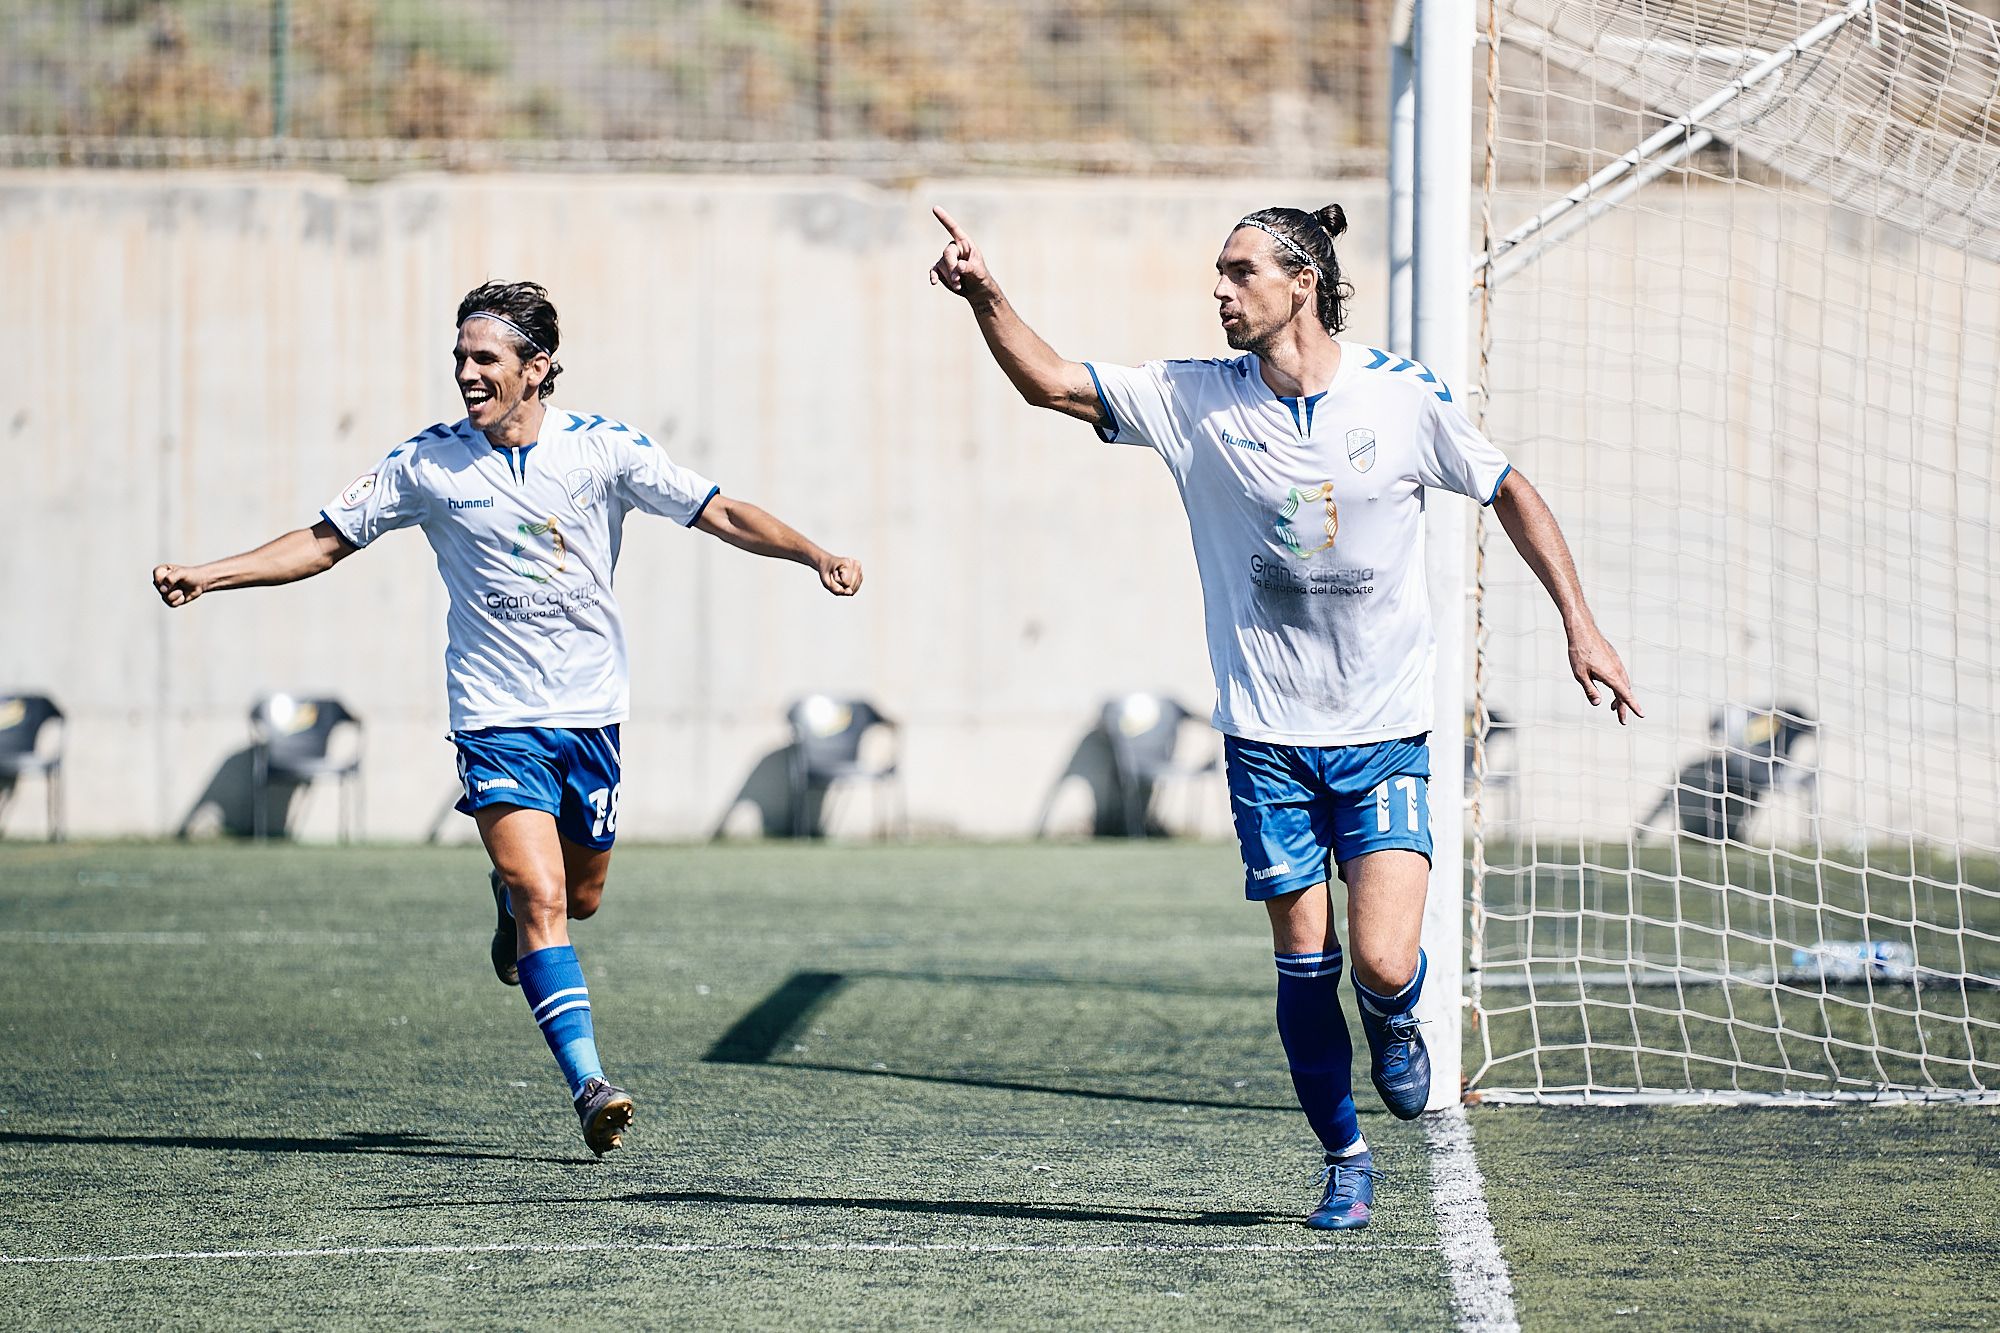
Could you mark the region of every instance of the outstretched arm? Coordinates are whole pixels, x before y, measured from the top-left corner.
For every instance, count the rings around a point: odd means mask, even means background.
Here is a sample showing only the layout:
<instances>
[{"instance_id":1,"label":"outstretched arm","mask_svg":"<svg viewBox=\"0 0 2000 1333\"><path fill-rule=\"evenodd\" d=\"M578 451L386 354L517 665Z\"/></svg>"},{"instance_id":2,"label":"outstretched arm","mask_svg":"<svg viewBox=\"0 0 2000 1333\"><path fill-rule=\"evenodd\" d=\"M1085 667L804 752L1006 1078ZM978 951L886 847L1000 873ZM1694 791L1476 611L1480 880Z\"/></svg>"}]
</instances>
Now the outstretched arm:
<instances>
[{"instance_id":1,"label":"outstretched arm","mask_svg":"<svg viewBox=\"0 0 2000 1333\"><path fill-rule=\"evenodd\" d=\"M763 556L792 560L815 568L825 589L837 596L852 596L863 583L860 563L851 557L831 555L785 523L756 505L717 494L710 500L693 526L738 548Z\"/></svg>"},{"instance_id":2,"label":"outstretched arm","mask_svg":"<svg viewBox=\"0 0 2000 1333\"><path fill-rule=\"evenodd\" d=\"M1511 541L1552 598L1562 618L1567 635L1570 667L1593 707L1600 703L1599 683L1609 689L1621 726L1627 721L1627 713L1643 718L1621 659L1597 627L1584 598L1570 552L1553 513L1528 479L1517 470L1510 472L1492 505Z\"/></svg>"},{"instance_id":3,"label":"outstretched arm","mask_svg":"<svg viewBox=\"0 0 2000 1333\"><path fill-rule=\"evenodd\" d=\"M158 565L152 571L153 584L168 607L183 606L207 592L237 588L287 584L325 572L357 549L324 518L310 528L291 531L251 551L198 566Z\"/></svg>"},{"instance_id":4,"label":"outstretched arm","mask_svg":"<svg viewBox=\"0 0 2000 1333\"><path fill-rule=\"evenodd\" d=\"M941 284L966 300L994 359L1025 400L1033 406L1053 409L1096 425L1105 424L1107 418L1087 366L1063 358L1021 319L999 288L974 242L941 207L932 210L952 238L928 276L932 285Z\"/></svg>"}]
</instances>

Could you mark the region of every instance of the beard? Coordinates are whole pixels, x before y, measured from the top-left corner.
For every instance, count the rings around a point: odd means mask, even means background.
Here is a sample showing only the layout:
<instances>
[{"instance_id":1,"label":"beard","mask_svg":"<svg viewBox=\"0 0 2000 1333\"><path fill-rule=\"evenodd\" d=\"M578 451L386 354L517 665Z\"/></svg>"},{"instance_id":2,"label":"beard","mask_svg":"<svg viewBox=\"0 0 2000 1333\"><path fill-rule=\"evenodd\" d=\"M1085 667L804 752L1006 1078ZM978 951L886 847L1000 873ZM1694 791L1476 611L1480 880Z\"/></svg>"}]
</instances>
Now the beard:
<instances>
[{"instance_id":1,"label":"beard","mask_svg":"<svg viewBox=\"0 0 2000 1333\"><path fill-rule=\"evenodd\" d=\"M1235 326L1224 329L1226 343L1234 350L1251 352L1262 356L1275 330L1255 330L1245 322L1240 322Z\"/></svg>"}]
</instances>

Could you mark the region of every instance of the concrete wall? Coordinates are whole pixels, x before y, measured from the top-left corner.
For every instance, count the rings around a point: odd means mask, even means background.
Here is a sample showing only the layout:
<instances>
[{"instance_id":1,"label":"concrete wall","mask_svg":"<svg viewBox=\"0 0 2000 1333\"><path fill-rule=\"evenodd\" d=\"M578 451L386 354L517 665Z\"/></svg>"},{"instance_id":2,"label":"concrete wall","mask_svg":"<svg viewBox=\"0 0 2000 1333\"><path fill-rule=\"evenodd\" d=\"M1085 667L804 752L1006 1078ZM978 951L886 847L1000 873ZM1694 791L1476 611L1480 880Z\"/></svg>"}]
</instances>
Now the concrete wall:
<instances>
[{"instance_id":1,"label":"concrete wall","mask_svg":"<svg viewBox=\"0 0 2000 1333\"><path fill-rule=\"evenodd\" d=\"M374 837L463 836L441 697L443 598L422 536L398 533L324 577L289 589L222 594L170 615L147 585L155 561L211 559L311 521L320 506L415 428L461 415L450 380L451 312L463 291L487 277L536 277L562 310L566 372L557 402L640 423L684 460L868 566L863 595L837 603L804 570L751 558L663 522L634 519L620 573L635 687L620 831L635 837L697 836L759 822L739 797L774 795L786 702L816 687L868 693L903 722L908 806L918 829L1002 837L1090 823L1088 734L1103 697L1124 688L1164 688L1203 713L1212 702L1191 552L1171 479L1149 452L1099 445L1086 427L1023 407L991 364L963 307L923 281L943 239L926 208L942 202L972 228L1023 312L1066 354L1112 360L1220 353L1209 267L1229 220L1270 202L1344 202L1354 225L1344 258L1359 293L1349 337L1382 336L1381 190L1279 181L956 181L887 190L823 179L412 177L367 187L310 175L0 174L1 440L13 484L0 594L0 687L45 686L70 710L71 823L79 834L174 830L212 787L228 797L251 698L269 688L337 693L368 720L366 825ZM1591 598L1652 706L1648 724L1621 732L1569 684L1554 612L1495 534L1494 701L1519 723L1506 810L1547 835L1617 836L1704 741L1708 711L1725 701L1803 695L1825 720L1830 799L1851 841L1916 829L1995 840L1995 656L1994 283L1963 260L1755 202L1719 207L1697 194L1610 220L1502 293L1493 433L1549 494L1574 541ZM1227 829L1219 789L1167 806L1210 834ZM306 811L309 832L331 828L330 793ZM834 812L841 828L867 823L859 798ZM39 827L32 791L8 831Z\"/></svg>"},{"instance_id":2,"label":"concrete wall","mask_svg":"<svg viewBox=\"0 0 2000 1333\"><path fill-rule=\"evenodd\" d=\"M1112 360L1223 351L1208 299L1213 256L1234 216L1275 201L1323 202L1324 189L1282 182L941 184L891 192L829 180L416 177L370 187L314 176L0 175L0 257L10 318L0 322L0 433L15 482L0 641L0 684L49 687L70 713L71 824L79 834L173 830L244 739L251 698L269 688L336 693L367 720L367 826L372 836L421 837L455 790L441 684L443 597L422 535L398 533L324 577L291 588L220 594L170 615L147 586L153 563L219 557L311 521L322 504L416 428L461 416L450 377L451 314L461 293L487 277L533 277L550 287L564 322L562 403L642 423L678 457L867 565L867 588L852 602L827 598L807 570L749 557L667 523L634 519L619 574L635 686L620 829L629 836L702 836L723 823L754 771L768 784L788 700L815 687L866 692L903 723L909 811L917 828L1012 836L1033 829L1110 691L1163 688L1204 714L1212 702L1190 546L1170 477L1150 452L1101 445L1086 426L1025 408L991 364L961 303L924 282L943 237L926 208L938 201L972 226L1025 311L1066 352ZM1379 192L1341 191L1361 235L1381 235ZM1090 801L1072 781L1053 813L1058 827L1087 827ZM1384 282L1358 246L1355 277L1378 305ZM1212 833L1226 827L1219 794L1199 806ZM310 828L328 827L330 793L307 812Z\"/></svg>"}]
</instances>

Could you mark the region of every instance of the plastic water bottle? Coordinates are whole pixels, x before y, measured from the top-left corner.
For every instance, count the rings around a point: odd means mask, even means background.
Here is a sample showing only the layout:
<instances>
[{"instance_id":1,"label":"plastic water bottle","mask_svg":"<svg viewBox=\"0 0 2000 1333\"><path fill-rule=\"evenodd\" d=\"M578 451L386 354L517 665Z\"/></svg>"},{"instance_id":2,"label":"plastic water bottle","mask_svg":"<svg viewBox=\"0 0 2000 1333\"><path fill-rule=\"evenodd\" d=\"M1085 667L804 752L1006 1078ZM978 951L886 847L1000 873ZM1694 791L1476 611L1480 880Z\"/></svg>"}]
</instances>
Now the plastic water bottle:
<instances>
[{"instance_id":1,"label":"plastic water bottle","mask_svg":"<svg viewBox=\"0 0 2000 1333\"><path fill-rule=\"evenodd\" d=\"M1860 982L1865 980L1910 981L1914 974L1914 951L1909 944L1897 941L1823 941L1809 949L1794 949L1792 959L1795 968L1828 982Z\"/></svg>"}]
</instances>

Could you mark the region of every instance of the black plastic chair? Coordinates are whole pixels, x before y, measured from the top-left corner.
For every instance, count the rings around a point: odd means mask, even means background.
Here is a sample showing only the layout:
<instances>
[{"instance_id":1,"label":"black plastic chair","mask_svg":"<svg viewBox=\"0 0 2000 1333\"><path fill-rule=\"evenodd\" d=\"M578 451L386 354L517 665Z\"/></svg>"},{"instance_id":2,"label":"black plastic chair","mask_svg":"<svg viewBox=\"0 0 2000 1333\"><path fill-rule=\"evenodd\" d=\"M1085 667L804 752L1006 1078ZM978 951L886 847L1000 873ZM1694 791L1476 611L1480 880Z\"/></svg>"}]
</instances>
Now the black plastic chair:
<instances>
[{"instance_id":1,"label":"black plastic chair","mask_svg":"<svg viewBox=\"0 0 2000 1333\"><path fill-rule=\"evenodd\" d=\"M64 714L50 697L39 695L0 695L0 817L11 803L20 776L35 775L42 777L46 791L48 839L54 842L64 837L65 825L61 766L65 727ZM44 742L45 729L54 736L53 742Z\"/></svg>"},{"instance_id":2,"label":"black plastic chair","mask_svg":"<svg viewBox=\"0 0 2000 1333\"><path fill-rule=\"evenodd\" d=\"M789 756L789 828L794 836L818 837L823 835L825 801L835 783L858 779L869 783L873 792L877 837L883 830L882 792L886 787L894 799L896 823L908 825L898 771L900 744L897 725L866 700L813 694L796 701L786 713L794 737ZM861 757L865 737L877 728L886 729L895 740L886 763L869 763ZM822 793L817 809L811 800L814 791Z\"/></svg>"},{"instance_id":3,"label":"black plastic chair","mask_svg":"<svg viewBox=\"0 0 2000 1333\"><path fill-rule=\"evenodd\" d=\"M1177 701L1164 695L1139 692L1115 697L1103 706L1100 723L1110 745L1122 804L1124 835L1142 838L1150 833L1149 813L1155 792L1165 783L1209 773L1218 767L1214 756L1199 764L1184 764L1175 759L1181 725L1195 716Z\"/></svg>"},{"instance_id":4,"label":"black plastic chair","mask_svg":"<svg viewBox=\"0 0 2000 1333\"><path fill-rule=\"evenodd\" d=\"M1503 800L1510 798L1515 788L1516 775L1514 769L1518 761L1513 754L1516 731L1515 723L1501 710L1489 707L1487 712L1485 793L1492 798L1492 805L1485 813L1490 825L1511 823L1513 812L1510 800L1503 808ZM1463 747L1463 773L1465 798L1469 808L1475 781L1475 742L1477 726L1477 711L1468 707L1464 714Z\"/></svg>"},{"instance_id":5,"label":"black plastic chair","mask_svg":"<svg viewBox=\"0 0 2000 1333\"><path fill-rule=\"evenodd\" d=\"M1789 790L1800 790L1817 803L1817 764L1807 762L1800 751L1803 742L1818 737L1818 722L1804 707L1793 702L1762 705L1727 704L1713 716L1710 726L1711 752L1684 765L1640 827L1643 832L1671 810L1680 834L1709 840L1742 841L1750 821L1773 794Z\"/></svg>"},{"instance_id":6,"label":"black plastic chair","mask_svg":"<svg viewBox=\"0 0 2000 1333\"><path fill-rule=\"evenodd\" d=\"M361 721L338 700L327 698L299 699L284 693L262 697L251 710L253 835L259 839L267 837L269 793L274 781L287 787L308 786L323 776L338 778L340 803L339 824L341 842L350 841L359 822ZM354 728L355 746L350 757L336 757L332 750L335 732L344 725ZM286 836L288 821L281 812L279 835Z\"/></svg>"}]
</instances>

